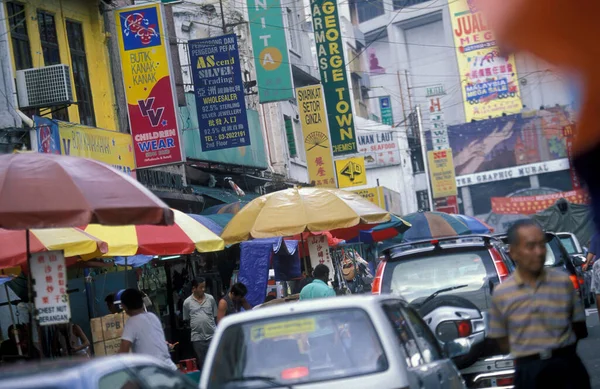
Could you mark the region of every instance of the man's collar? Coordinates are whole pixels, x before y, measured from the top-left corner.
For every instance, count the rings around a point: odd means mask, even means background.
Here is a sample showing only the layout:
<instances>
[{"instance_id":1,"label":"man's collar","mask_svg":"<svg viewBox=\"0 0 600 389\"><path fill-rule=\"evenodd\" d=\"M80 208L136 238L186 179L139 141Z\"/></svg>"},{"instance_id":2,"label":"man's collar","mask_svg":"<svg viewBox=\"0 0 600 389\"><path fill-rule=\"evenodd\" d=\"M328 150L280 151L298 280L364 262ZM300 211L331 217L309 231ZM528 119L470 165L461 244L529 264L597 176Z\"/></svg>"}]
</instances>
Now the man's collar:
<instances>
[{"instance_id":1,"label":"man's collar","mask_svg":"<svg viewBox=\"0 0 600 389\"><path fill-rule=\"evenodd\" d=\"M526 283L525 282L521 276L518 267L514 274L514 278L516 283L519 285L523 285ZM537 283L546 281L547 276L547 272L545 268L544 268L539 276L538 275Z\"/></svg>"}]
</instances>

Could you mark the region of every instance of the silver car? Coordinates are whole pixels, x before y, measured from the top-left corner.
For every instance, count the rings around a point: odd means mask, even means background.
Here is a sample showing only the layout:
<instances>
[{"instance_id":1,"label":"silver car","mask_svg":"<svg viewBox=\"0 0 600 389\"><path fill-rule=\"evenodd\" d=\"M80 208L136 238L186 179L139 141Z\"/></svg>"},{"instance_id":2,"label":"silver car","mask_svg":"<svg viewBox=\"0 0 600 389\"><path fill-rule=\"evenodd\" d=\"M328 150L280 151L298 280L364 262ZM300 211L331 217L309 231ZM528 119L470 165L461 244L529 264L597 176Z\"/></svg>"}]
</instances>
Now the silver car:
<instances>
[{"instance_id":1,"label":"silver car","mask_svg":"<svg viewBox=\"0 0 600 389\"><path fill-rule=\"evenodd\" d=\"M341 389L361 388L404 389L461 389L465 387L459 372L449 357L465 354L469 351L469 343L463 340L447 343L444 351L429 328L414 310L401 298L390 296L352 296L328 298L280 305L242 313L226 317L219 325L210 347L200 381L200 389L290 388Z\"/></svg>"}]
</instances>

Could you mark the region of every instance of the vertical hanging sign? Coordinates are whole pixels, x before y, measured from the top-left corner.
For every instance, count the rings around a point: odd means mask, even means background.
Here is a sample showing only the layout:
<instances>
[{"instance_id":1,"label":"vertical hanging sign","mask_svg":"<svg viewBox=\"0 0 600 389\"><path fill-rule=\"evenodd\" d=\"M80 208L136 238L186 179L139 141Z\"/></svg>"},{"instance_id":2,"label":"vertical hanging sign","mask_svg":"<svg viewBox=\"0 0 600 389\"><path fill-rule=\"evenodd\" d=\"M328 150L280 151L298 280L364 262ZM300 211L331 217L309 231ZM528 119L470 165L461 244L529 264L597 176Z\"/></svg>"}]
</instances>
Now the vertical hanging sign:
<instances>
[{"instance_id":1,"label":"vertical hanging sign","mask_svg":"<svg viewBox=\"0 0 600 389\"><path fill-rule=\"evenodd\" d=\"M326 187L335 188L336 186L334 165L331 150L331 145L327 129L326 112L323 99L321 85L302 87L297 89L297 98L299 113L305 145L307 164L310 182L319 187Z\"/></svg>"},{"instance_id":2,"label":"vertical hanging sign","mask_svg":"<svg viewBox=\"0 0 600 389\"><path fill-rule=\"evenodd\" d=\"M380 109L381 117L381 123L387 125L393 126L394 125L392 109L390 96L386 96L384 97L380 97L379 100Z\"/></svg>"},{"instance_id":3,"label":"vertical hanging sign","mask_svg":"<svg viewBox=\"0 0 600 389\"><path fill-rule=\"evenodd\" d=\"M217 37L189 41L189 48L201 141L202 151L209 151L246 146L250 146L250 139L246 109L237 38L234 33Z\"/></svg>"},{"instance_id":4,"label":"vertical hanging sign","mask_svg":"<svg viewBox=\"0 0 600 389\"><path fill-rule=\"evenodd\" d=\"M173 81L171 75L169 45L165 38L165 24L161 4L146 5L122 8L115 11L116 22L125 90L128 106L129 121L133 140L137 168L145 168L183 162L183 156L180 143L178 120Z\"/></svg>"},{"instance_id":5,"label":"vertical hanging sign","mask_svg":"<svg viewBox=\"0 0 600 389\"><path fill-rule=\"evenodd\" d=\"M340 22L336 0L311 0L311 8L319 68L326 104L333 155L338 156L357 153L357 148L349 87L344 56L344 45L341 35Z\"/></svg>"},{"instance_id":6,"label":"vertical hanging sign","mask_svg":"<svg viewBox=\"0 0 600 389\"><path fill-rule=\"evenodd\" d=\"M257 83L260 103L294 99L294 88L292 80L291 67L286 36L286 32L283 21L281 0L247 0L248 7L249 23L252 40L257 78Z\"/></svg>"}]
</instances>

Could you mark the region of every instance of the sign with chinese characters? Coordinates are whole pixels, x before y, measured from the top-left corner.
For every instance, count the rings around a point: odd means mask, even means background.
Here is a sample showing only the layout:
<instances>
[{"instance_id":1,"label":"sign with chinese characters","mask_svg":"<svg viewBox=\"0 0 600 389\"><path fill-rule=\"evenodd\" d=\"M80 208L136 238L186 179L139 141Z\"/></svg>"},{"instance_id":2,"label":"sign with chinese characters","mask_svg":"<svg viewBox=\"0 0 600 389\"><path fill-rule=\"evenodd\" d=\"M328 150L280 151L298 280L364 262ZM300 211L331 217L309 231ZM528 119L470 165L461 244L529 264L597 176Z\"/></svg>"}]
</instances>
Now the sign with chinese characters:
<instances>
[{"instance_id":1,"label":"sign with chinese characters","mask_svg":"<svg viewBox=\"0 0 600 389\"><path fill-rule=\"evenodd\" d=\"M281 0L248 0L248 17L251 22L249 26L252 38L252 46L255 51L254 58L257 77L257 84L260 103L294 99L294 89L286 35L286 30L284 26ZM296 27L288 26L290 30Z\"/></svg>"},{"instance_id":2,"label":"sign with chinese characters","mask_svg":"<svg viewBox=\"0 0 600 389\"><path fill-rule=\"evenodd\" d=\"M311 263L313 270L318 264L323 264L329 267L330 273L330 278L333 279L335 271L330 253L328 241L325 235L312 235L308 237L308 245Z\"/></svg>"},{"instance_id":3,"label":"sign with chinese characters","mask_svg":"<svg viewBox=\"0 0 600 389\"><path fill-rule=\"evenodd\" d=\"M534 214L547 208L555 204L556 201L562 198L566 199L568 202L578 204L589 204L589 194L584 190L575 190L573 191L556 193L552 194L533 196L511 197L495 197L491 198L492 212L501 215L527 215Z\"/></svg>"},{"instance_id":4,"label":"sign with chinese characters","mask_svg":"<svg viewBox=\"0 0 600 389\"><path fill-rule=\"evenodd\" d=\"M390 96L383 97L379 97L379 101L381 117L381 123L387 125L393 126L394 124L392 109Z\"/></svg>"},{"instance_id":5,"label":"sign with chinese characters","mask_svg":"<svg viewBox=\"0 0 600 389\"><path fill-rule=\"evenodd\" d=\"M489 25L481 13L476 8L474 0L455 0L448 2L450 17L452 25L458 65L461 80L466 122L470 122L474 119L478 120L518 113L524 108L521 100L514 55L507 58L501 56L494 36Z\"/></svg>"},{"instance_id":6,"label":"sign with chinese characters","mask_svg":"<svg viewBox=\"0 0 600 389\"><path fill-rule=\"evenodd\" d=\"M570 168L570 173L573 189L577 190L582 188L581 182L577 173L575 170L573 163L573 151L574 129L574 125L570 125L563 127L562 132L565 139L566 145L567 156L569 160Z\"/></svg>"},{"instance_id":7,"label":"sign with chinese characters","mask_svg":"<svg viewBox=\"0 0 600 389\"><path fill-rule=\"evenodd\" d=\"M346 46L342 39L340 20L336 1L324 0L311 0L311 7L318 62L326 104L333 155L338 156L357 153L357 146L355 137L354 120L352 110L352 101L348 81L344 56Z\"/></svg>"},{"instance_id":8,"label":"sign with chinese characters","mask_svg":"<svg viewBox=\"0 0 600 389\"><path fill-rule=\"evenodd\" d=\"M544 162L518 166L502 169L493 170L484 172L464 175L456 177L456 185L460 187L505 180L552 172L564 170L568 170L570 167L568 157L560 159Z\"/></svg>"},{"instance_id":9,"label":"sign with chinese characters","mask_svg":"<svg viewBox=\"0 0 600 389\"><path fill-rule=\"evenodd\" d=\"M353 192L358 194L362 197L383 209L385 209L385 204L383 192L383 187L380 186L358 190L353 190Z\"/></svg>"},{"instance_id":10,"label":"sign with chinese characters","mask_svg":"<svg viewBox=\"0 0 600 389\"><path fill-rule=\"evenodd\" d=\"M331 150L331 145L327 128L326 112L323 99L321 85L314 85L297 89L297 99L300 119L305 146L309 180L312 184L318 187L336 188L335 172Z\"/></svg>"},{"instance_id":11,"label":"sign with chinese characters","mask_svg":"<svg viewBox=\"0 0 600 389\"><path fill-rule=\"evenodd\" d=\"M336 172L339 188L343 188L367 185L367 179L365 165L365 159L362 157L356 157L335 161Z\"/></svg>"},{"instance_id":12,"label":"sign with chinese characters","mask_svg":"<svg viewBox=\"0 0 600 389\"><path fill-rule=\"evenodd\" d=\"M372 132L366 131L357 134L358 148L358 153L364 157L366 168L375 167L398 165L401 163L400 151L393 131L377 132Z\"/></svg>"},{"instance_id":13,"label":"sign with chinese characters","mask_svg":"<svg viewBox=\"0 0 600 389\"><path fill-rule=\"evenodd\" d=\"M457 190L454 167L451 150L447 149L446 150L432 151L428 151L428 159L430 171L430 176L433 195L434 199L450 196L457 196Z\"/></svg>"},{"instance_id":14,"label":"sign with chinese characters","mask_svg":"<svg viewBox=\"0 0 600 389\"><path fill-rule=\"evenodd\" d=\"M31 272L34 283L33 287L35 294L35 315L40 325L45 326L64 323L68 323L71 317L69 301L69 297L67 293L67 276L65 259L62 251L49 251L40 253L32 254L31 263Z\"/></svg>"},{"instance_id":15,"label":"sign with chinese characters","mask_svg":"<svg viewBox=\"0 0 600 389\"><path fill-rule=\"evenodd\" d=\"M250 145L250 135L246 113L245 99L237 39L235 33L212 38L193 40L188 41L194 86L202 151L207 151L241 147Z\"/></svg>"},{"instance_id":16,"label":"sign with chinese characters","mask_svg":"<svg viewBox=\"0 0 600 389\"><path fill-rule=\"evenodd\" d=\"M171 75L171 66L169 45L165 38L166 31L162 5L158 3L122 8L114 11L118 33L117 37L119 45L125 90L128 106L127 106L137 168L145 168L182 162L184 158L180 143L178 118L174 90L174 81Z\"/></svg>"}]
</instances>

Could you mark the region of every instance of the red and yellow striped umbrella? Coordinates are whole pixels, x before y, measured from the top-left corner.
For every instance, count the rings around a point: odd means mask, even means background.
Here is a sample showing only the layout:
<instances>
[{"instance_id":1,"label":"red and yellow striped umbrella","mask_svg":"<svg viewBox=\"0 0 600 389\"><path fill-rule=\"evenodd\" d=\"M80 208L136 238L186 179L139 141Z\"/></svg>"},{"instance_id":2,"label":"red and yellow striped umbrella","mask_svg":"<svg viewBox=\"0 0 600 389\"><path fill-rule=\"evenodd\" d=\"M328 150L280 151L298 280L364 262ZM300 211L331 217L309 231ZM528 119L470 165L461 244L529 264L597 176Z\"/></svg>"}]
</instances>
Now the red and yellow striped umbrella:
<instances>
[{"instance_id":1,"label":"red and yellow striped umbrella","mask_svg":"<svg viewBox=\"0 0 600 389\"><path fill-rule=\"evenodd\" d=\"M108 252L102 256L106 257L140 255L177 255L190 254L197 250L201 252L211 252L224 250L224 241L206 227L185 213L173 209L176 222L170 226L143 225L137 226L107 226L91 224L84 228L86 232L108 243Z\"/></svg>"},{"instance_id":2,"label":"red and yellow striped umbrella","mask_svg":"<svg viewBox=\"0 0 600 389\"><path fill-rule=\"evenodd\" d=\"M100 256L107 252L108 248L105 242L77 228L58 228L56 229L36 229L30 230L30 253L36 253L55 250L64 251L65 257L87 256L89 257ZM23 230L10 230L0 229L0 269L4 269L22 266L27 263L26 240L26 232Z\"/></svg>"}]
</instances>

